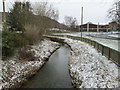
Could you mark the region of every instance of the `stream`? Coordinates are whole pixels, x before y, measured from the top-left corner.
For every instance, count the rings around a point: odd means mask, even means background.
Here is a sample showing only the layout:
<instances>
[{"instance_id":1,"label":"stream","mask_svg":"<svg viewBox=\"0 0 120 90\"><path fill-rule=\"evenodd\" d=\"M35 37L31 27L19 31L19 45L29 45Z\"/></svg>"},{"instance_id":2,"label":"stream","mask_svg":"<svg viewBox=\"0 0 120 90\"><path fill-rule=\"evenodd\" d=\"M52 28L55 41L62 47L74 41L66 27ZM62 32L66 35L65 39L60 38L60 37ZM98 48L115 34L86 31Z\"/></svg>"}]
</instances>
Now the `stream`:
<instances>
[{"instance_id":1,"label":"stream","mask_svg":"<svg viewBox=\"0 0 120 90\"><path fill-rule=\"evenodd\" d=\"M49 59L49 61L43 66L44 67L40 69L42 70L38 70L40 71L26 83L24 84L23 88L73 88L72 84L71 83L71 78L69 74L68 67L68 58L70 54L70 48L68 46L64 45L55 52L53 53Z\"/></svg>"}]
</instances>

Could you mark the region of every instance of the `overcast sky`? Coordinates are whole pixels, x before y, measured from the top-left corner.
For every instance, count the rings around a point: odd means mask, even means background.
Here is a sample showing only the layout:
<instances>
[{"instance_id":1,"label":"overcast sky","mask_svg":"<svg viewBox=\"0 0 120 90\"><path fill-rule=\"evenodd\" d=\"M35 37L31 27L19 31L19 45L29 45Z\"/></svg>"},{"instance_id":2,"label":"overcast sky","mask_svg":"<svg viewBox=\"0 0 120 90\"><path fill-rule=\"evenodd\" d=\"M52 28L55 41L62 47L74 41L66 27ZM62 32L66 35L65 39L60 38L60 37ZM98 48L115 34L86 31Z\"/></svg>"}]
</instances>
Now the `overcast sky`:
<instances>
[{"instance_id":1,"label":"overcast sky","mask_svg":"<svg viewBox=\"0 0 120 90\"><path fill-rule=\"evenodd\" d=\"M106 24L111 20L107 18L107 12L109 9L110 8L111 8L114 2L118 0L47 0L50 2L53 4L55 8L59 10L59 22L63 23L64 21L64 17L67 16L71 16L77 18L78 22L78 24L80 24L81 12L81 8L83 5L84 9L84 23L91 22L97 24L99 22L101 24ZM9 3L6 4L6 8L8 11L8 8L10 8L12 4L15 0L4 0ZM31 2L35 2L46 1L46 0L28 0ZM0 0L0 11L2 11L2 0ZM26 1L24 0L18 0L21 1Z\"/></svg>"}]
</instances>

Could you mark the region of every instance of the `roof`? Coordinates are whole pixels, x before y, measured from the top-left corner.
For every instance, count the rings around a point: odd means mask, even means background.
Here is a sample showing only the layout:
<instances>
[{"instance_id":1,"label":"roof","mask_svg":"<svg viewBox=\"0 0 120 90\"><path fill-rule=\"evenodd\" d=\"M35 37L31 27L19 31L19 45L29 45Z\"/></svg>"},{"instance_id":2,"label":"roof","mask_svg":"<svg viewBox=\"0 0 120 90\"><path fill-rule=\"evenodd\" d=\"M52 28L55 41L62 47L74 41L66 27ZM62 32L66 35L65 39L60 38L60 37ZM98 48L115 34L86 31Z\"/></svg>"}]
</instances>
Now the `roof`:
<instances>
[{"instance_id":1,"label":"roof","mask_svg":"<svg viewBox=\"0 0 120 90\"><path fill-rule=\"evenodd\" d=\"M85 24L94 24L92 22L88 22Z\"/></svg>"},{"instance_id":2,"label":"roof","mask_svg":"<svg viewBox=\"0 0 120 90\"><path fill-rule=\"evenodd\" d=\"M108 24L117 24L117 22L115 21L113 21Z\"/></svg>"}]
</instances>

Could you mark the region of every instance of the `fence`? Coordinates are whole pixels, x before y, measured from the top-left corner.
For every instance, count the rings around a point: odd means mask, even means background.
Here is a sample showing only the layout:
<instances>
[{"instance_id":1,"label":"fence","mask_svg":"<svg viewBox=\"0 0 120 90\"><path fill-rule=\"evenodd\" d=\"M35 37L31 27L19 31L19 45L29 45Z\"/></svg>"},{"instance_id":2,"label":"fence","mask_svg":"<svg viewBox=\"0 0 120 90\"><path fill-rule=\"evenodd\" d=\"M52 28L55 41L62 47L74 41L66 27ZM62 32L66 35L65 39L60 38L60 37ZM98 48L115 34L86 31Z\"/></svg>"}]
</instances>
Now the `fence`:
<instances>
[{"instance_id":1,"label":"fence","mask_svg":"<svg viewBox=\"0 0 120 90\"><path fill-rule=\"evenodd\" d=\"M107 57L107 58L111 60L115 63L120 67L120 62L119 58L120 56L120 52L118 51L103 45L95 41L91 40L87 38L76 37L74 36L67 35L67 37L72 39L79 40L80 40L89 44L94 47L94 48L98 50L98 52L99 52L103 55Z\"/></svg>"},{"instance_id":2,"label":"fence","mask_svg":"<svg viewBox=\"0 0 120 90\"><path fill-rule=\"evenodd\" d=\"M115 63L120 67L120 62L119 58L120 56L120 52L108 47L101 44L97 42L87 38L85 38L81 37L83 38L74 36L66 35L51 35L53 36L66 37L76 40L80 40L89 44L95 48L97 51L98 49L98 53L99 52L103 55L107 57L108 59L113 61ZM62 40L62 42L63 42L63 41Z\"/></svg>"}]
</instances>

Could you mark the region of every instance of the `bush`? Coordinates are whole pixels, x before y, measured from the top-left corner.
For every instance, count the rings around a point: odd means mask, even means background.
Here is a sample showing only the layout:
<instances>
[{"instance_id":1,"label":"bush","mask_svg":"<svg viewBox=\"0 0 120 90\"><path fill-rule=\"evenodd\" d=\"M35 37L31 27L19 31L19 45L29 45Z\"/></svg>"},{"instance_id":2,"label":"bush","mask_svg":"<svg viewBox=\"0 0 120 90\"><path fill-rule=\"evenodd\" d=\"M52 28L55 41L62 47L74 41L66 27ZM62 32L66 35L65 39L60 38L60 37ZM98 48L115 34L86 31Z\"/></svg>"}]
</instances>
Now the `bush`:
<instances>
[{"instance_id":1,"label":"bush","mask_svg":"<svg viewBox=\"0 0 120 90\"><path fill-rule=\"evenodd\" d=\"M26 47L26 45L31 45L32 43L32 45L38 42L42 39L42 36L45 32L46 31L41 28L34 25L35 26L31 25L27 24L29 25L25 25L25 29L24 33L18 33L15 31L9 31L7 30L2 32L2 58L5 59L7 57L9 57L13 55L16 50L16 49ZM21 56L25 56L23 55L21 54ZM25 54L25 55L29 56L26 54ZM26 53L25 50L24 52ZM32 57L32 54L31 55Z\"/></svg>"},{"instance_id":2,"label":"bush","mask_svg":"<svg viewBox=\"0 0 120 90\"><path fill-rule=\"evenodd\" d=\"M37 43L38 42L42 39L42 37L45 32L45 30L43 30L43 29L39 27L34 25L28 25L30 24L26 25L25 26L25 30L24 35L26 39L28 42L28 44L31 44L29 45Z\"/></svg>"},{"instance_id":3,"label":"bush","mask_svg":"<svg viewBox=\"0 0 120 90\"><path fill-rule=\"evenodd\" d=\"M21 48L18 52L18 56L19 60L30 61L35 60L37 58L34 56L34 52L29 51L25 48Z\"/></svg>"},{"instance_id":4,"label":"bush","mask_svg":"<svg viewBox=\"0 0 120 90\"><path fill-rule=\"evenodd\" d=\"M6 58L11 56L14 55L14 54L16 50L16 49L20 48L18 52L20 53L17 53L21 55L20 56L24 58L26 54L26 58L27 57L30 55L32 59L32 57L33 55L29 52L24 51L27 50L25 49L27 45L35 44L36 43L42 39L42 36L44 32L42 31L40 30L42 29L35 27L37 26L26 25L25 27L25 31L23 35L23 33L16 33L16 31L7 31L7 30L2 32L2 56L3 60L6 59ZM25 50L22 50L21 52L21 48L24 48Z\"/></svg>"},{"instance_id":5,"label":"bush","mask_svg":"<svg viewBox=\"0 0 120 90\"><path fill-rule=\"evenodd\" d=\"M13 55L16 49L16 48L25 46L27 43L27 42L24 38L22 34L17 34L16 32L10 31L3 31L2 34L2 55L3 59L6 57Z\"/></svg>"}]
</instances>

